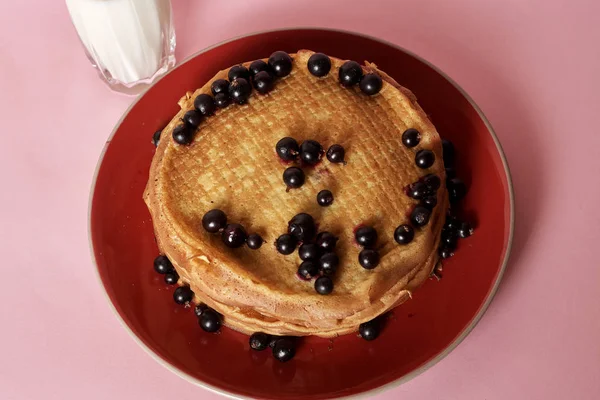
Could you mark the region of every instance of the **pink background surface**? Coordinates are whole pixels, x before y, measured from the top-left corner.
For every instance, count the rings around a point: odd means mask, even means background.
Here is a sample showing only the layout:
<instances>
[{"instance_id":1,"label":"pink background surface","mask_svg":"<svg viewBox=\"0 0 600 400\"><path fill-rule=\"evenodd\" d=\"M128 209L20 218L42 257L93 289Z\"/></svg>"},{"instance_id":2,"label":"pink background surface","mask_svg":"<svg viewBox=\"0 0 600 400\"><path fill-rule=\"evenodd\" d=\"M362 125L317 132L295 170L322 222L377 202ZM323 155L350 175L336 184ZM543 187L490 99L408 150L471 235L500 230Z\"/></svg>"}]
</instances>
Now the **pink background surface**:
<instances>
[{"instance_id":1,"label":"pink background surface","mask_svg":"<svg viewBox=\"0 0 600 400\"><path fill-rule=\"evenodd\" d=\"M178 60L216 42L253 31L293 26L319 26L352 30L380 37L414 51L444 70L469 92L490 119L504 147L512 171L517 203L517 225L512 258L499 293L479 325L455 351L423 375L376 398L459 399L600 399L600 189L600 136L598 124L600 72L600 5L597 1L535 0L479 1L475 0L335 1L238 1L174 0ZM127 334L109 308L90 259L87 234L88 195L97 160L111 130L133 99L110 92L96 76L81 48L63 2L22 0L0 4L0 113L5 141L0 159L0 233L2 284L0 307L0 399L213 399L219 397L184 381L154 362Z\"/></svg>"}]
</instances>

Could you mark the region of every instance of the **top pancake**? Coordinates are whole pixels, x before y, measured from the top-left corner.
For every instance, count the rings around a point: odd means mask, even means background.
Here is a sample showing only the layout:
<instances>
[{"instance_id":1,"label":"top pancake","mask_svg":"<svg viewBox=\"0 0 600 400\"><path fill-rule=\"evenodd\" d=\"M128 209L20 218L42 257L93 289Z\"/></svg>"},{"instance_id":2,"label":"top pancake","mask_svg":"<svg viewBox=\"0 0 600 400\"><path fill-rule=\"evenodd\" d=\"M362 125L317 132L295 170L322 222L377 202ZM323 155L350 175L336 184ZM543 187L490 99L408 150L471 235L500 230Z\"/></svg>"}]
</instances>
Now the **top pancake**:
<instances>
[{"instance_id":1,"label":"top pancake","mask_svg":"<svg viewBox=\"0 0 600 400\"><path fill-rule=\"evenodd\" d=\"M254 90L245 105L232 104L202 122L193 142L188 146L177 145L170 135L186 111L193 109L193 101L198 94L210 92L210 84L217 79L227 79L227 70L222 71L193 94L188 93L180 102L181 110L164 130L152 164L144 198L151 212L159 246L175 265L183 281L191 286L198 299L223 313L225 324L247 333L259 330L272 334L333 336L356 330L359 324L375 317L403 301L428 276L437 260L437 247L447 205L447 193L444 187L437 191L438 203L427 226L415 229L415 239L404 247L393 240L393 232L398 225L409 223L408 215L417 202L405 194L406 187L428 173L436 174L445 181L440 137L413 95L373 65L367 64L363 71L378 73L384 80L380 94L365 96L357 87L345 88L338 83L338 69L344 61L331 57L332 70L325 78L317 78L310 74L306 66L312 51L300 51L293 55L292 74L277 80L274 90L264 96ZM319 231L329 231L340 237L336 250L340 258L340 266L334 278L334 291L328 295L316 294L312 282L300 281L295 274L301 261L296 253L286 256L279 254L273 244L276 238L287 231L287 221L300 212L310 213L317 221ZM347 165L333 164L325 160L313 167L303 167L307 182L300 188L287 191L281 175L287 166L280 162L275 152L276 142L287 135L299 141L314 139L327 148L337 142L345 148ZM251 233L259 233L266 241L259 250L227 248L219 237L202 230L201 217L212 208L219 208L227 214L229 223L240 223ZM379 233L380 265L373 270L365 270L358 263L360 248L354 241L354 229L361 224L372 225ZM434 165L424 171L415 165L415 153L422 148L432 150L437 158ZM408 128L416 128L421 134L420 144L410 150L402 144L401 135ZM332 190L335 200L330 207L319 207L315 197L322 188Z\"/></svg>"}]
</instances>

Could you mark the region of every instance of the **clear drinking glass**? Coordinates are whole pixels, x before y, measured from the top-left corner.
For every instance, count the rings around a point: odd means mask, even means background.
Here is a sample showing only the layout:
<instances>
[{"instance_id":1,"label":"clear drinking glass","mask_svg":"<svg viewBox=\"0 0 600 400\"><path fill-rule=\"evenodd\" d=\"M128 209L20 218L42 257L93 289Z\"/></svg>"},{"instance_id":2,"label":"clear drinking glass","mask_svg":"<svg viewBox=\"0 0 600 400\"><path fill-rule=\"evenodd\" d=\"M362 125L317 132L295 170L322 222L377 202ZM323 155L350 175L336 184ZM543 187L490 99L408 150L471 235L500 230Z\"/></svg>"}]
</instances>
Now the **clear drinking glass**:
<instances>
[{"instance_id":1,"label":"clear drinking glass","mask_svg":"<svg viewBox=\"0 0 600 400\"><path fill-rule=\"evenodd\" d=\"M80 39L92 64L98 71L101 78L114 90L129 94L137 94L144 90L148 85L175 65L174 53L176 44L175 32L172 19L171 0L66 0L67 7Z\"/></svg>"}]
</instances>

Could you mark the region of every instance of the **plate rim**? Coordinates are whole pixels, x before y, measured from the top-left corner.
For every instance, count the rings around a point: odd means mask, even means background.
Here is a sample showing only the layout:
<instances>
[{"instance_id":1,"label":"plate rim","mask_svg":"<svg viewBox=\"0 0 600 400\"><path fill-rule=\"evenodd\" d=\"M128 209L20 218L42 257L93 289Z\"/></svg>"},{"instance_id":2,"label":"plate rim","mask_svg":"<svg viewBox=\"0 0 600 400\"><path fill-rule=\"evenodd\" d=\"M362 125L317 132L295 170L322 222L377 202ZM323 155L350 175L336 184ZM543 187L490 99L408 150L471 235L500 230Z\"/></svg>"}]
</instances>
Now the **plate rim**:
<instances>
[{"instance_id":1,"label":"plate rim","mask_svg":"<svg viewBox=\"0 0 600 400\"><path fill-rule=\"evenodd\" d=\"M89 247L96 278L111 309L122 326L133 340L152 358L161 365L183 379L210 392L232 399L252 399L249 397L231 392L205 382L191 375L175 366L155 352L138 337L119 312L109 295L107 288L100 274L92 237L92 208L99 172L108 148L113 138L123 121L132 109L149 90L164 78L192 59L215 48L240 39L269 33L299 30L309 31L313 30L347 34L379 42L403 52L425 64L439 74L460 92L478 114L491 136L501 159L507 181L509 200L509 229L507 245L499 272L484 302L469 323L447 347L427 362L414 370L392 381L372 389L348 396L336 397L340 399L364 399L399 386L420 375L435 365L453 351L469 335L485 314L497 292L510 258L513 243L515 224L515 205L513 184L508 162L501 144L491 124L481 109L469 94L455 81L441 69L419 55L396 44L364 33L332 28L301 26L256 31L232 37L202 49L184 58L181 62L150 85L136 97L120 117L106 141L98 159L92 180L88 202L88 216L87 220L88 240Z\"/></svg>"}]
</instances>

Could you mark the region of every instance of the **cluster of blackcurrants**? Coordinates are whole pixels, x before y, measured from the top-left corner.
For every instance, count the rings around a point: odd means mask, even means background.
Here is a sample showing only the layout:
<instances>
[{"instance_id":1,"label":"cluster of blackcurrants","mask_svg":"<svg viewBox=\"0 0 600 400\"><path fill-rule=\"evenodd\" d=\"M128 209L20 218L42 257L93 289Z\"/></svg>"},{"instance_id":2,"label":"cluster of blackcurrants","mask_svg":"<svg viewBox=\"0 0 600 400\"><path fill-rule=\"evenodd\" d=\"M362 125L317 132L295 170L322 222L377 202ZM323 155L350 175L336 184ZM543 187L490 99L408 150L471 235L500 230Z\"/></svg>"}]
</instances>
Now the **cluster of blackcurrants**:
<instances>
[{"instance_id":1,"label":"cluster of blackcurrants","mask_svg":"<svg viewBox=\"0 0 600 400\"><path fill-rule=\"evenodd\" d=\"M334 287L332 277L337 270L339 263L339 258L335 251L336 244L339 238L329 232L321 232L317 234L317 229L313 217L305 213L301 213L294 216L288 223L288 233L282 235L277 238L275 244L277 251L284 255L289 255L293 253L299 244L298 252L299 256L302 261L297 271L297 275L299 278L307 281L317 277L314 284L315 291L320 294L325 295L331 293Z\"/></svg>"},{"instance_id":2,"label":"cluster of blackcurrants","mask_svg":"<svg viewBox=\"0 0 600 400\"><path fill-rule=\"evenodd\" d=\"M438 250L441 258L448 258L454 255L454 251L457 246L458 238L466 238L472 235L474 231L471 225L467 222L459 220L456 216L448 215L442 230L440 245Z\"/></svg>"},{"instance_id":3,"label":"cluster of blackcurrants","mask_svg":"<svg viewBox=\"0 0 600 400\"><path fill-rule=\"evenodd\" d=\"M212 96L207 94L199 94L194 101L195 109L187 111L182 118L183 123L173 129L172 137L175 142L182 145L187 145L191 143L197 129L204 118L213 114L217 108L225 108L232 102L240 104L246 103L252 91L252 87L261 94L265 94L272 90L276 79L289 75L292 69L292 59L288 54L282 51L276 51L269 57L268 62L257 60L251 63L249 68L239 65L230 68L228 72L228 79L217 79L211 85ZM161 131L156 131L153 137L153 141L156 146L160 139Z\"/></svg>"},{"instance_id":4,"label":"cluster of blackcurrants","mask_svg":"<svg viewBox=\"0 0 600 400\"><path fill-rule=\"evenodd\" d=\"M160 255L155 258L154 263L154 269L158 274L164 275L164 280L166 284L172 285L176 284L179 280L179 276L169 259L164 255Z\"/></svg>"},{"instance_id":5,"label":"cluster of blackcurrants","mask_svg":"<svg viewBox=\"0 0 600 400\"><path fill-rule=\"evenodd\" d=\"M172 137L175 142L182 145L187 145L192 142L196 131L204 118L213 114L216 108L225 108L232 102L243 104L248 100L253 88L262 95L271 91L277 78L281 78L290 74L293 66L293 60L286 52L276 51L269 57L268 61L258 60L251 63L249 68L239 65L230 68L228 72L228 79L217 79L211 85L212 96L207 94L199 94L194 101L195 109L187 111L182 118L183 123L173 128ZM339 82L345 87L349 87L359 84L360 90L367 95L377 94L381 90L383 83L381 77L374 73L363 74L363 68L355 61L347 61L339 68L338 75ZM329 74L331 67L331 60L327 55L320 53L315 53L308 60L307 67L311 74L318 77L323 77ZM154 146L158 145L161 134L161 130L154 132L153 139Z\"/></svg>"},{"instance_id":6,"label":"cluster of blackcurrants","mask_svg":"<svg viewBox=\"0 0 600 400\"><path fill-rule=\"evenodd\" d=\"M383 83L381 77L374 73L363 74L363 69L356 61L347 61L338 69L338 78L340 83L347 88L358 84L361 91L368 95L375 95L381 90ZM329 57L322 53L314 53L309 59L307 65L309 71L313 76L322 77L327 76L331 69L331 61Z\"/></svg>"},{"instance_id":7,"label":"cluster of blackcurrants","mask_svg":"<svg viewBox=\"0 0 600 400\"><path fill-rule=\"evenodd\" d=\"M249 342L250 348L257 351L263 351L269 347L272 348L272 353L274 358L281 362L286 362L290 360L295 356L296 350L296 338L292 337L283 337L273 336L262 332L258 332L250 335Z\"/></svg>"},{"instance_id":8,"label":"cluster of blackcurrants","mask_svg":"<svg viewBox=\"0 0 600 400\"><path fill-rule=\"evenodd\" d=\"M437 205L437 191L441 185L441 180L437 175L429 174L407 187L407 195L421 201L412 211L410 217L411 224L418 227L426 225L429 221L432 209ZM455 152L454 145L448 140L442 140L443 158L446 174L446 186L451 205L455 205L466 195L467 189L465 184L457 176L454 168ZM466 222L459 221L456 217L448 216L442 232L439 254L442 258L450 258L457 245L458 238L465 238L474 233L471 225ZM409 225L400 225L393 234L397 244L409 244L414 237L414 229ZM424 149L418 151L415 156L415 161L417 166L424 169L431 167L435 161L435 154L429 150ZM409 127L402 135L402 142L408 148L412 148L418 145L421 138L418 130Z\"/></svg>"},{"instance_id":9,"label":"cluster of blackcurrants","mask_svg":"<svg viewBox=\"0 0 600 400\"><path fill-rule=\"evenodd\" d=\"M427 225L430 218L432 209L437 205L437 191L441 184L440 178L432 174L428 174L418 182L411 184L407 191L408 195L413 198L421 200L420 204L413 209L410 216L411 223L415 226L420 227ZM435 155L431 150L425 149L421 149L415 153L415 162L418 167L422 169L426 169L432 166L435 161ZM412 127L403 132L402 141L405 147L412 148L416 146L420 143L421 137L420 132ZM401 225L396 231L401 234L403 230L406 230L407 225ZM406 244L404 240L398 241L399 244Z\"/></svg>"},{"instance_id":10,"label":"cluster of blackcurrants","mask_svg":"<svg viewBox=\"0 0 600 400\"><path fill-rule=\"evenodd\" d=\"M224 244L231 248L239 248L245 244L250 248L254 250L258 249L262 246L263 240L261 236L255 233L248 235L245 229L241 224L233 223L227 223L227 216L221 209L213 209L204 214L202 221L203 228L210 233L221 233L221 238Z\"/></svg>"},{"instance_id":11,"label":"cluster of blackcurrants","mask_svg":"<svg viewBox=\"0 0 600 400\"><path fill-rule=\"evenodd\" d=\"M444 139L442 140L443 152L443 158L446 175L446 185L448 192L450 204L455 204L464 198L467 192L466 186L462 180L456 177L456 169L454 168L455 156L455 149L453 144L448 140Z\"/></svg>"},{"instance_id":12,"label":"cluster of blackcurrants","mask_svg":"<svg viewBox=\"0 0 600 400\"><path fill-rule=\"evenodd\" d=\"M209 332L215 332L219 330L221 325L221 315L214 310L204 305L199 305L195 308L195 312L198 317L199 324L204 331ZM171 262L166 255L160 255L154 259L154 270L160 274L165 275L165 282L168 284L176 284L179 279L179 277ZM183 305L188 305L193 299L194 293L188 285L177 287L173 294L174 301L178 304Z\"/></svg>"},{"instance_id":13,"label":"cluster of blackcurrants","mask_svg":"<svg viewBox=\"0 0 600 400\"><path fill-rule=\"evenodd\" d=\"M377 231L371 226L362 225L355 230L355 239L357 244L363 247L358 257L359 263L364 269L371 270L375 268L379 264L380 258L379 252L373 248L376 244L378 237Z\"/></svg>"},{"instance_id":14,"label":"cluster of blackcurrants","mask_svg":"<svg viewBox=\"0 0 600 400\"><path fill-rule=\"evenodd\" d=\"M407 191L408 196L412 198L420 201L418 205L414 207L410 215L410 220L413 226L420 227L425 226L429 221L432 211L437 204L437 191L441 185L441 180L436 174L427 174L418 181L408 186Z\"/></svg>"},{"instance_id":15,"label":"cluster of blackcurrants","mask_svg":"<svg viewBox=\"0 0 600 400\"><path fill-rule=\"evenodd\" d=\"M294 162L299 160L304 165L313 166L319 162L325 152L321 144L314 140L305 140L299 145L295 139L290 137L284 137L277 142L275 148L277 154L282 161L286 162ZM300 167L292 166L286 169L283 174L283 180L288 189L301 187L305 181L305 173ZM326 156L329 161L333 163L345 163L345 149L340 144L333 144L327 151ZM329 196L324 196L320 201L318 195L318 201L321 206L329 206L333 200L333 196L329 190Z\"/></svg>"},{"instance_id":16,"label":"cluster of blackcurrants","mask_svg":"<svg viewBox=\"0 0 600 400\"><path fill-rule=\"evenodd\" d=\"M447 215L441 236L440 245L438 250L440 257L445 259L454 255L454 250L456 249L459 238L466 238L472 235L474 231L471 225L467 222L459 220L456 216ZM451 205L455 206L467 193L466 185L460 179L456 177L456 170L454 169L455 155L454 145L448 140L442 140L443 150L443 157L446 173L446 185Z\"/></svg>"}]
</instances>

